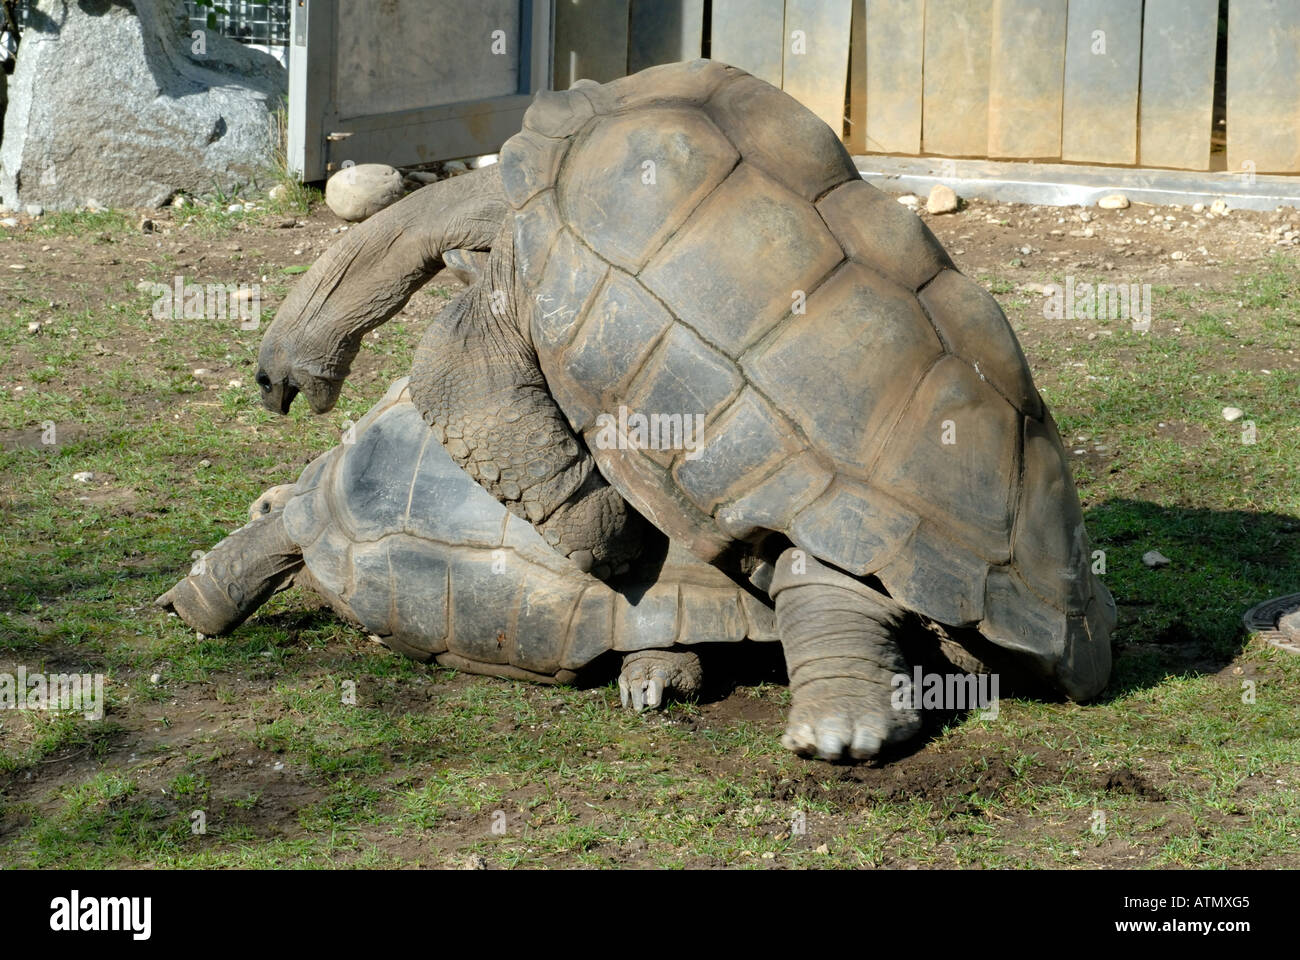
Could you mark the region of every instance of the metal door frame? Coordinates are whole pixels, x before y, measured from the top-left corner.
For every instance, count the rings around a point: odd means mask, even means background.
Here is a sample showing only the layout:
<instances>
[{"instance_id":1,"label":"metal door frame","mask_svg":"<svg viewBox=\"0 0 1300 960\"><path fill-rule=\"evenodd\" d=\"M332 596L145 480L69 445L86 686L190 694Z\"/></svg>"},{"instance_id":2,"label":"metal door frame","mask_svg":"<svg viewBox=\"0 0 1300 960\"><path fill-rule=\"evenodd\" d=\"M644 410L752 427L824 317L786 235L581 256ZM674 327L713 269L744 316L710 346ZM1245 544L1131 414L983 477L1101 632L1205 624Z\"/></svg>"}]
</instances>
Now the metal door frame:
<instances>
[{"instance_id":1,"label":"metal door frame","mask_svg":"<svg viewBox=\"0 0 1300 960\"><path fill-rule=\"evenodd\" d=\"M400 166L492 153L521 127L523 114L537 91L550 88L552 72L553 0L520 0L519 90L514 94L430 107L348 118L340 117L333 97L338 85L336 31L338 4L349 0L292 0L290 29L287 161L290 171L304 182L321 181L346 162L382 162Z\"/></svg>"}]
</instances>

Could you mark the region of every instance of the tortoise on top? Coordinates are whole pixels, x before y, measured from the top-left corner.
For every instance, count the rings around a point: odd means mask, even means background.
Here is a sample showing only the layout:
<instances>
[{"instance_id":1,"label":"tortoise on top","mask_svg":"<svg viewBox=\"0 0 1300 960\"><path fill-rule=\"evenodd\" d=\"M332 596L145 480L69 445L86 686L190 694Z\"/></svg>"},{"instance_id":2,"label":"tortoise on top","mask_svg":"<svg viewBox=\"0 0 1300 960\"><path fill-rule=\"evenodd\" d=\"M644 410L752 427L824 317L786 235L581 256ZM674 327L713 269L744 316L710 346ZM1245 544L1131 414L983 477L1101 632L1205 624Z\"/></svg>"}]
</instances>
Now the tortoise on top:
<instances>
[{"instance_id":1,"label":"tortoise on top","mask_svg":"<svg viewBox=\"0 0 1300 960\"><path fill-rule=\"evenodd\" d=\"M499 182L508 206L499 233L472 238L491 249L479 279L425 335L412 372L412 396L450 452L481 484L543 527L577 487L552 480L591 459L620 495L670 537L734 574L754 556L776 560L769 585L791 676L793 703L785 743L800 752L867 757L917 729L916 715L890 707L891 678L906 666L895 640L907 611L948 627L973 629L1073 698L1088 699L1105 687L1114 604L1091 570L1087 536L1059 436L1007 321L992 296L959 273L920 219L862 181L835 133L783 92L728 66L698 61L655 68L602 86L584 81L565 93L540 93L501 155ZM305 312L286 303L263 345L262 383L274 408L293 387L302 343L344 344L382 319L373 309ZM586 511L557 542L561 549L588 543L596 559L626 547L625 522L602 511ZM432 202L420 192L369 223L347 260L385 243ZM367 283L412 284L410 262L378 258L384 276L352 283L343 303L355 303ZM450 245L445 216L421 234L427 272ZM472 205L482 221L502 216L494 180L483 178ZM325 371L327 395L346 372L346 362ZM501 483L506 472L552 484Z\"/></svg>"}]
</instances>

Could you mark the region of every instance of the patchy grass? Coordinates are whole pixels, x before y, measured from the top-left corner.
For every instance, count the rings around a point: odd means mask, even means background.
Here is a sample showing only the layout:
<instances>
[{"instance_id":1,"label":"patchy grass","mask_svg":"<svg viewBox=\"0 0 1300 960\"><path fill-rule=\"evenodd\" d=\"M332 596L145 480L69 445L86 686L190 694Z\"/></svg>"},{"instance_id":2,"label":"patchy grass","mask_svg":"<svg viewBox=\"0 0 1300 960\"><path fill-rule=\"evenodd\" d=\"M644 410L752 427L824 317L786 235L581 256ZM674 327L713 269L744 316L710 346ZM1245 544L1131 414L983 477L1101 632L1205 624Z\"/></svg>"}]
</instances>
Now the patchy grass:
<instances>
[{"instance_id":1,"label":"patchy grass","mask_svg":"<svg viewBox=\"0 0 1300 960\"><path fill-rule=\"evenodd\" d=\"M0 863L44 867L703 866L804 867L917 866L1299 866L1300 662L1240 636L1241 612L1264 597L1300 589L1300 376L1297 372L1300 280L1292 259L1263 262L1214 287L1159 286L1152 333L1141 337L1116 321L1076 330L1044 323L1037 298L1011 297L1012 283L993 277L1071 451L1091 534L1121 611L1114 682L1096 706L1004 699L997 719L957 719L891 765L854 768L801 761L778 745L787 698L777 650L748 648L721 666L701 703L675 704L659 716L626 715L612 686L550 688L468 676L407 661L376 645L295 590L279 595L231 638L199 638L149 604L240 520L265 487L291 480L407 368L420 324L397 321L369 338L340 407L327 418L272 418L258 406L250 377L261 333L219 321L155 321L137 283L182 274L208 283L271 279L262 289L273 305L318 251L295 253L304 240L213 204L175 214L172 237L189 218L183 249L133 235L134 219L118 214L55 214L8 242L32 267L5 279L0 351L0 671L102 672L108 699L106 720L0 711ZM414 299L407 318L427 322L454 291L433 284ZM1147 569L1140 557L1155 548L1173 560L1169 568ZM44 262L37 250L53 240L61 261ZM1241 407L1243 419L1226 423L1222 407Z\"/></svg>"}]
</instances>

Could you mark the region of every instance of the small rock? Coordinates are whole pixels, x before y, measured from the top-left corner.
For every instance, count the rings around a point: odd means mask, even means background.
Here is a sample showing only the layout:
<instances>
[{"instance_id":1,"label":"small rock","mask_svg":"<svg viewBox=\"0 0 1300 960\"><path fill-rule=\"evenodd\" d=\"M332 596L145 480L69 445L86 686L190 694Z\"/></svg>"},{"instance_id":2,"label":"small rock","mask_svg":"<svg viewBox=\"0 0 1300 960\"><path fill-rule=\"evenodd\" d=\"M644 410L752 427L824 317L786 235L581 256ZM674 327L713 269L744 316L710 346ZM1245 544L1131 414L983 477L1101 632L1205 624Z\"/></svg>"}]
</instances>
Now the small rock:
<instances>
[{"instance_id":1,"label":"small rock","mask_svg":"<svg viewBox=\"0 0 1300 960\"><path fill-rule=\"evenodd\" d=\"M171 206L175 209L181 209L186 207L190 203L184 195L178 194L171 200Z\"/></svg>"},{"instance_id":2,"label":"small rock","mask_svg":"<svg viewBox=\"0 0 1300 960\"><path fill-rule=\"evenodd\" d=\"M466 859L464 863L463 869L468 870L486 870L487 866L487 862L485 858L478 854L471 854Z\"/></svg>"},{"instance_id":3,"label":"small rock","mask_svg":"<svg viewBox=\"0 0 1300 960\"><path fill-rule=\"evenodd\" d=\"M455 176L468 172L469 168L465 162L457 160L453 160L443 164L444 171L450 176Z\"/></svg>"},{"instance_id":4,"label":"small rock","mask_svg":"<svg viewBox=\"0 0 1300 960\"><path fill-rule=\"evenodd\" d=\"M38 204L27 204L24 208L27 215L35 219L40 217L43 215L44 211L43 207Z\"/></svg>"},{"instance_id":5,"label":"small rock","mask_svg":"<svg viewBox=\"0 0 1300 960\"><path fill-rule=\"evenodd\" d=\"M1210 210L1217 216L1225 216L1229 211L1229 207L1225 199L1219 198L1212 203Z\"/></svg>"},{"instance_id":6,"label":"small rock","mask_svg":"<svg viewBox=\"0 0 1300 960\"><path fill-rule=\"evenodd\" d=\"M1158 551L1152 550L1143 554L1142 561L1148 568L1160 568L1170 565L1171 560Z\"/></svg>"},{"instance_id":7,"label":"small rock","mask_svg":"<svg viewBox=\"0 0 1300 960\"><path fill-rule=\"evenodd\" d=\"M1293 642L1300 642L1300 609L1289 613L1279 618L1278 625L1278 631Z\"/></svg>"},{"instance_id":8,"label":"small rock","mask_svg":"<svg viewBox=\"0 0 1300 960\"><path fill-rule=\"evenodd\" d=\"M1182 251L1175 251L1170 254L1172 260L1180 261L1186 258L1186 254Z\"/></svg>"},{"instance_id":9,"label":"small rock","mask_svg":"<svg viewBox=\"0 0 1300 960\"><path fill-rule=\"evenodd\" d=\"M276 772L283 772L285 768L285 764L281 761L274 764L272 769Z\"/></svg>"},{"instance_id":10,"label":"small rock","mask_svg":"<svg viewBox=\"0 0 1300 960\"><path fill-rule=\"evenodd\" d=\"M71 478L76 482L87 483L93 480L95 475L92 472L86 471L74 473Z\"/></svg>"},{"instance_id":11,"label":"small rock","mask_svg":"<svg viewBox=\"0 0 1300 960\"><path fill-rule=\"evenodd\" d=\"M272 200L277 201L284 199L287 195L287 187L283 184L277 184L270 189L267 194L268 198Z\"/></svg>"},{"instance_id":12,"label":"small rock","mask_svg":"<svg viewBox=\"0 0 1300 960\"><path fill-rule=\"evenodd\" d=\"M1228 406L1223 408L1222 415L1225 421L1229 422L1233 422L1239 419L1243 416L1243 411L1239 408Z\"/></svg>"},{"instance_id":13,"label":"small rock","mask_svg":"<svg viewBox=\"0 0 1300 960\"><path fill-rule=\"evenodd\" d=\"M200 377L210 375L211 371L206 368L195 368L192 372L195 377Z\"/></svg>"},{"instance_id":14,"label":"small rock","mask_svg":"<svg viewBox=\"0 0 1300 960\"><path fill-rule=\"evenodd\" d=\"M935 184L930 192L926 206L929 213L934 214L941 214L953 212L958 209L958 198L954 191L945 184Z\"/></svg>"},{"instance_id":15,"label":"small rock","mask_svg":"<svg viewBox=\"0 0 1300 960\"><path fill-rule=\"evenodd\" d=\"M159 673L155 673L150 676L150 684L156 685L160 683L161 679L161 675Z\"/></svg>"},{"instance_id":16,"label":"small rock","mask_svg":"<svg viewBox=\"0 0 1300 960\"><path fill-rule=\"evenodd\" d=\"M278 220L277 227L281 229L290 229L296 226L296 221L292 218L286 218L279 221Z\"/></svg>"},{"instance_id":17,"label":"small rock","mask_svg":"<svg viewBox=\"0 0 1300 960\"><path fill-rule=\"evenodd\" d=\"M1103 196L1098 202L1098 206L1103 209L1125 209L1129 207L1130 203L1127 197L1124 194L1118 193Z\"/></svg>"},{"instance_id":18,"label":"small rock","mask_svg":"<svg viewBox=\"0 0 1300 960\"><path fill-rule=\"evenodd\" d=\"M1205 211L1205 204L1198 202L1193 205L1191 209L1193 213L1200 214Z\"/></svg>"},{"instance_id":19,"label":"small rock","mask_svg":"<svg viewBox=\"0 0 1300 960\"><path fill-rule=\"evenodd\" d=\"M440 179L436 173L425 171L410 171L406 177L420 184L425 185L438 182Z\"/></svg>"},{"instance_id":20,"label":"small rock","mask_svg":"<svg viewBox=\"0 0 1300 960\"><path fill-rule=\"evenodd\" d=\"M244 208L243 204L237 203L232 203L226 209L226 213L235 213L242 212Z\"/></svg>"},{"instance_id":21,"label":"small rock","mask_svg":"<svg viewBox=\"0 0 1300 960\"><path fill-rule=\"evenodd\" d=\"M1092 216L1090 212L1086 210L1079 212L1078 218L1080 221L1086 223L1091 222Z\"/></svg>"},{"instance_id":22,"label":"small rock","mask_svg":"<svg viewBox=\"0 0 1300 960\"><path fill-rule=\"evenodd\" d=\"M814 852L821 855L825 855L829 854L829 848L828 844L824 843L816 847Z\"/></svg>"},{"instance_id":23,"label":"small rock","mask_svg":"<svg viewBox=\"0 0 1300 960\"><path fill-rule=\"evenodd\" d=\"M40 332L43 327L39 321L28 322L27 329L28 333L32 334L36 334Z\"/></svg>"},{"instance_id":24,"label":"small rock","mask_svg":"<svg viewBox=\"0 0 1300 960\"><path fill-rule=\"evenodd\" d=\"M911 194L907 194L896 198L899 203L910 208L914 208L921 202L917 196Z\"/></svg>"},{"instance_id":25,"label":"small rock","mask_svg":"<svg viewBox=\"0 0 1300 960\"><path fill-rule=\"evenodd\" d=\"M199 461L198 466L201 468L206 468L211 467L212 463L211 459L204 458Z\"/></svg>"},{"instance_id":26,"label":"small rock","mask_svg":"<svg viewBox=\"0 0 1300 960\"><path fill-rule=\"evenodd\" d=\"M233 379L228 382L228 387L234 389L241 389L243 385L241 380L237 379Z\"/></svg>"},{"instance_id":27,"label":"small rock","mask_svg":"<svg viewBox=\"0 0 1300 960\"><path fill-rule=\"evenodd\" d=\"M19 225L19 221L15 218L11 217L6 217L0 220L0 225L10 228L16 227Z\"/></svg>"}]
</instances>

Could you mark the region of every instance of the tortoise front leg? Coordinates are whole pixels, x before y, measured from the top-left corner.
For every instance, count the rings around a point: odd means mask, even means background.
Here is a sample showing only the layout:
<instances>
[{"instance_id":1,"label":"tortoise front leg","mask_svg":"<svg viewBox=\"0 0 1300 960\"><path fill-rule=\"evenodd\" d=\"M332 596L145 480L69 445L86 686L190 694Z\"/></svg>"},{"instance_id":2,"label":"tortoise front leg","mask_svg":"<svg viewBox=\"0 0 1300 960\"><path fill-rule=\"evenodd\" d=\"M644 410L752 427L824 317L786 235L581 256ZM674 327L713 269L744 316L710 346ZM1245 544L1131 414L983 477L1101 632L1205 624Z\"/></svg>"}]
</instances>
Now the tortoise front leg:
<instances>
[{"instance_id":1,"label":"tortoise front leg","mask_svg":"<svg viewBox=\"0 0 1300 960\"><path fill-rule=\"evenodd\" d=\"M665 705L669 692L682 699L696 696L701 688L703 676L700 660L695 653L687 651L653 649L631 652L624 657L619 680L619 686L622 706L640 712L646 708L654 709Z\"/></svg>"},{"instance_id":2,"label":"tortoise front leg","mask_svg":"<svg viewBox=\"0 0 1300 960\"><path fill-rule=\"evenodd\" d=\"M289 537L284 527L281 510L276 510L253 520L224 539L194 564L189 575L155 600L155 604L178 615L199 633L211 636L227 633L239 626L276 592L290 585L303 566L302 551Z\"/></svg>"},{"instance_id":3,"label":"tortoise front leg","mask_svg":"<svg viewBox=\"0 0 1300 960\"><path fill-rule=\"evenodd\" d=\"M510 269L505 248L493 247L487 272L474 287L447 306L426 332L417 351L410 382L412 399L454 461L512 512L531 523L556 550L574 560L582 570L603 578L624 570L640 551L645 522L601 475L588 448L574 432L551 393L531 347L517 331L494 314L496 293L509 281L501 272Z\"/></svg>"}]
</instances>

